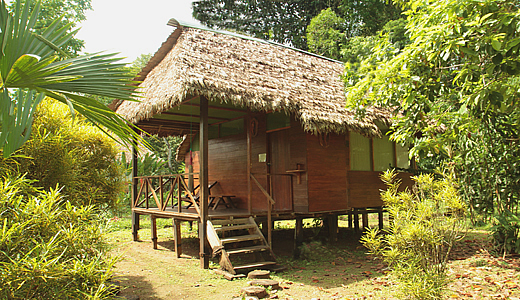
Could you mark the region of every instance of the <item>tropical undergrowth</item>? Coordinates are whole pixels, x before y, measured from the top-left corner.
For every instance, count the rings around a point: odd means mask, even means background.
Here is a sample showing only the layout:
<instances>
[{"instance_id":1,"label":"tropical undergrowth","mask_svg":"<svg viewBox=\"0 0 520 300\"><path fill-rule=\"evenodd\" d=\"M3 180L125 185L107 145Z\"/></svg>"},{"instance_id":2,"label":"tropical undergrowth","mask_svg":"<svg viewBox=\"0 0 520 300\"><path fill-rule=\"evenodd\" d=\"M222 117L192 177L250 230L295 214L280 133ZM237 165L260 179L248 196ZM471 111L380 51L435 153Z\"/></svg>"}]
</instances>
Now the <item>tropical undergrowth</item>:
<instances>
[{"instance_id":1,"label":"tropical undergrowth","mask_svg":"<svg viewBox=\"0 0 520 300\"><path fill-rule=\"evenodd\" d=\"M45 190L33 187L33 182L23 177L7 176L0 180L0 299L101 299L108 298L111 292L107 283L112 274L111 270L116 259L107 255L107 245L104 240L106 221L93 206L73 206L70 201L65 200L61 192L57 189Z\"/></svg>"},{"instance_id":2,"label":"tropical undergrowth","mask_svg":"<svg viewBox=\"0 0 520 300\"><path fill-rule=\"evenodd\" d=\"M35 114L31 136L16 154L0 161L0 299L102 299L111 297L111 290L107 282L112 275L112 269L116 259L109 256L105 238L108 216L118 208L124 186L124 170L118 158L119 150L114 141L79 115L73 115L67 106L54 100L45 99L40 104Z\"/></svg>"},{"instance_id":3,"label":"tropical undergrowth","mask_svg":"<svg viewBox=\"0 0 520 300\"><path fill-rule=\"evenodd\" d=\"M48 190L55 187L59 184L63 196L75 206L92 205L106 209L114 209L119 206L122 193L125 187L124 180L124 167L120 164L119 155L120 151L115 141L89 122L83 116L71 114L69 107L57 101L47 98L38 107L32 127L32 133L30 138L17 153L19 157L15 159L19 174L25 174L28 179L35 180L33 185Z\"/></svg>"},{"instance_id":4,"label":"tropical undergrowth","mask_svg":"<svg viewBox=\"0 0 520 300\"><path fill-rule=\"evenodd\" d=\"M382 257L391 269L392 273L399 285L400 299L442 299L448 282L446 273L447 269L448 256L455 241L459 240L466 227L465 213L466 207L460 196L452 177L446 176L436 180L432 174L419 175L411 178L416 182L413 190L399 191L400 181L396 179L397 173L393 171L387 171L380 176L387 186L387 190L381 193L381 197L388 210L391 222L381 235L379 229L371 229L362 237L362 241L372 254Z\"/></svg>"}]
</instances>

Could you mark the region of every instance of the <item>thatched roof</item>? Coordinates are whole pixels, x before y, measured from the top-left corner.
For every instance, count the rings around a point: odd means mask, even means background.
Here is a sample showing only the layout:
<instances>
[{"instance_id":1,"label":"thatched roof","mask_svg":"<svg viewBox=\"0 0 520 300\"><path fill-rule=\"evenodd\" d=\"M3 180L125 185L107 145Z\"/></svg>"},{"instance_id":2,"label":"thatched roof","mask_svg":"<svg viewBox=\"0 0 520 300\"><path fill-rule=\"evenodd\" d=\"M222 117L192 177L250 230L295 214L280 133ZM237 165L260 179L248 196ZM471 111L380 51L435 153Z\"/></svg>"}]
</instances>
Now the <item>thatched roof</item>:
<instances>
[{"instance_id":1,"label":"thatched roof","mask_svg":"<svg viewBox=\"0 0 520 300\"><path fill-rule=\"evenodd\" d=\"M387 114L377 110L371 110L363 120L356 119L355 114L345 108L344 86L340 78L344 68L342 63L281 45L233 34L183 26L178 26L139 75L142 97L141 102L122 102L115 111L134 124L138 124L152 118L159 113L172 109L191 97L201 95L217 103L224 102L255 111L282 111L293 114L301 123L304 130L313 133L344 133L349 129L367 136L379 136L380 132L374 121L388 122Z\"/></svg>"}]
</instances>

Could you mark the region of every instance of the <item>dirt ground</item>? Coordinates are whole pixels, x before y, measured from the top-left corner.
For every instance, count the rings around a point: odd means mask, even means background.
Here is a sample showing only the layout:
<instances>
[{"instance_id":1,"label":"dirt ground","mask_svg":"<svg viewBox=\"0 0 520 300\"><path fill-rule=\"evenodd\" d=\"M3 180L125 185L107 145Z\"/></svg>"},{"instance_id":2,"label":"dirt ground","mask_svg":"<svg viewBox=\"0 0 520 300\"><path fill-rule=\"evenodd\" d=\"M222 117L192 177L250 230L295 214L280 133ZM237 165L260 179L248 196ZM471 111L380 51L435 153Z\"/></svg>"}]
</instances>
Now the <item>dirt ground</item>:
<instances>
[{"instance_id":1,"label":"dirt ground","mask_svg":"<svg viewBox=\"0 0 520 300\"><path fill-rule=\"evenodd\" d=\"M339 242L333 243L318 239L321 235L318 228L305 228L306 242L302 248L302 259L292 260L293 240L293 230L284 227L273 231L273 248L279 263L288 268L284 271L272 275L272 279L279 281L283 290L270 291L270 298L278 299L398 299L393 296L396 287L388 275L385 265L364 253L364 249L358 242L359 236L346 228L340 228ZM122 257L116 267L117 279L124 288L119 296L129 299L197 299L232 299L240 296L240 289L248 285L248 279L226 280L212 270L218 268L215 260L210 265L210 270L201 270L198 255L198 241L195 230L189 231L186 223L183 229L183 256L177 259L174 250L172 227L167 223L159 223L159 249L153 250L148 227L145 222L140 232L140 242L132 242L128 221L118 220L124 223L121 228L111 233L111 239L115 247L113 253ZM489 255L487 234L483 231L471 233L455 247L451 259L449 273L451 281L447 298L452 299L503 299L520 300L520 260L516 258L499 258Z\"/></svg>"}]
</instances>

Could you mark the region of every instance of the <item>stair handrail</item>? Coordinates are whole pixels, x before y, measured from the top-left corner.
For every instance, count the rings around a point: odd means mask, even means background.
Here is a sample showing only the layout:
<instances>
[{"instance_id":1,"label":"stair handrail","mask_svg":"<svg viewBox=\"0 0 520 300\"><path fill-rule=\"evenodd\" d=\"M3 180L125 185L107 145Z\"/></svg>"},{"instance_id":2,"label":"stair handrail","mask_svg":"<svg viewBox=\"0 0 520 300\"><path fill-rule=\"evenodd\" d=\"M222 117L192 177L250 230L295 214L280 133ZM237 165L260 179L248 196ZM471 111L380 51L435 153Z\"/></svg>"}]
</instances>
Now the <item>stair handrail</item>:
<instances>
[{"instance_id":1,"label":"stair handrail","mask_svg":"<svg viewBox=\"0 0 520 300\"><path fill-rule=\"evenodd\" d=\"M208 241L212 249L212 255L215 256L221 252L224 248L220 239L211 221L209 219L207 222L207 233Z\"/></svg>"},{"instance_id":2,"label":"stair handrail","mask_svg":"<svg viewBox=\"0 0 520 300\"><path fill-rule=\"evenodd\" d=\"M250 175L253 180L256 184L257 186L267 198L269 200L273 206L276 202L268 192L264 189L256 178L253 173L250 173Z\"/></svg>"},{"instance_id":3,"label":"stair handrail","mask_svg":"<svg viewBox=\"0 0 520 300\"><path fill-rule=\"evenodd\" d=\"M268 244L271 248L272 246L272 205L273 207L276 202L275 201L269 193L264 189L256 178L251 172L250 175L251 177L258 187L266 197L268 199L267 206L267 213L268 233Z\"/></svg>"}]
</instances>

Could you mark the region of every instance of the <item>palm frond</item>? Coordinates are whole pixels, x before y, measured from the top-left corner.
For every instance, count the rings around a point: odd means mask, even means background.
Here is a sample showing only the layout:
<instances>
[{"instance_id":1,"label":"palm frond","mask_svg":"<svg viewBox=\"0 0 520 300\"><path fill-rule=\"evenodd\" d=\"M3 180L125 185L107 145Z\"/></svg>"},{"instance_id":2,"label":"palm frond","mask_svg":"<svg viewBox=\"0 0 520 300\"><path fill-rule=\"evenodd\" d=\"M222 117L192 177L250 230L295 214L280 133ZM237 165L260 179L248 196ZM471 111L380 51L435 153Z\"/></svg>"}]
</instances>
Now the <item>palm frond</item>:
<instances>
[{"instance_id":1,"label":"palm frond","mask_svg":"<svg viewBox=\"0 0 520 300\"><path fill-rule=\"evenodd\" d=\"M57 65L68 64L68 66L54 73L54 76L81 76L77 80L43 85L39 87L58 92L69 92L109 97L125 100L132 100L135 93L136 86L131 84L132 76L127 74L123 68L124 64L116 64L121 58L114 58L115 54L94 54L92 55L86 55L61 61L56 63Z\"/></svg>"},{"instance_id":2,"label":"palm frond","mask_svg":"<svg viewBox=\"0 0 520 300\"><path fill-rule=\"evenodd\" d=\"M23 5L21 0L16 0L14 11L12 15L7 11L5 0L0 0L0 144L4 149L4 156L11 154L29 138L33 115L37 105L45 95L49 96L69 105L74 114L74 109L116 140L128 145L135 144L148 145L124 119L99 102L93 99L90 95L109 97L132 101L135 95L136 84L123 68L125 64L119 63L121 59L112 54L92 54L57 61L54 57L63 45L73 37L76 31L70 32L72 23L62 25L60 17L56 18L40 35L36 34L33 29L36 23L40 9L39 3L30 11L31 0L27 0ZM8 89L20 89L15 99L11 99Z\"/></svg>"},{"instance_id":3,"label":"palm frond","mask_svg":"<svg viewBox=\"0 0 520 300\"><path fill-rule=\"evenodd\" d=\"M14 99L11 99L9 92L5 89L1 89L0 94L0 147L3 148L3 156L8 157L24 144L30 136L34 113L38 105L44 97L44 94L39 94L37 95L35 91L25 91L19 88Z\"/></svg>"}]
</instances>

